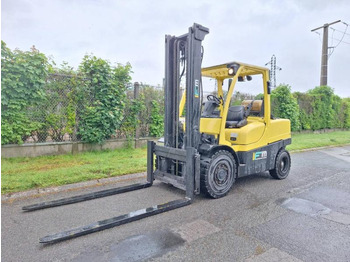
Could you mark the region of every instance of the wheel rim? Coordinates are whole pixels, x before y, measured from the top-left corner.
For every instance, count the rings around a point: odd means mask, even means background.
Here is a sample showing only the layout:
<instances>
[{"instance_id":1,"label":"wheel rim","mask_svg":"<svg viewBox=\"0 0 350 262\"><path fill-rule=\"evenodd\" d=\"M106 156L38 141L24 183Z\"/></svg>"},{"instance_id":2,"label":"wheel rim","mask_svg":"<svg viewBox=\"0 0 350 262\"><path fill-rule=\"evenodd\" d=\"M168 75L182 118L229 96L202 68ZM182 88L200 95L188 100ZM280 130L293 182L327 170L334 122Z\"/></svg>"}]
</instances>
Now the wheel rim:
<instances>
[{"instance_id":1,"label":"wheel rim","mask_svg":"<svg viewBox=\"0 0 350 262\"><path fill-rule=\"evenodd\" d=\"M286 155L282 157L280 162L279 169L281 174L284 175L288 174L289 168L289 161L290 163L288 156Z\"/></svg>"},{"instance_id":2,"label":"wheel rim","mask_svg":"<svg viewBox=\"0 0 350 262\"><path fill-rule=\"evenodd\" d=\"M233 173L232 164L230 159L221 159L221 160L214 164L211 169L209 182L213 190L218 193L224 193L228 191L231 187L233 183Z\"/></svg>"},{"instance_id":3,"label":"wheel rim","mask_svg":"<svg viewBox=\"0 0 350 262\"><path fill-rule=\"evenodd\" d=\"M221 163L216 167L216 168L214 172L214 179L216 183L217 184L221 185L225 183L228 179L229 173L229 169L225 164Z\"/></svg>"}]
</instances>

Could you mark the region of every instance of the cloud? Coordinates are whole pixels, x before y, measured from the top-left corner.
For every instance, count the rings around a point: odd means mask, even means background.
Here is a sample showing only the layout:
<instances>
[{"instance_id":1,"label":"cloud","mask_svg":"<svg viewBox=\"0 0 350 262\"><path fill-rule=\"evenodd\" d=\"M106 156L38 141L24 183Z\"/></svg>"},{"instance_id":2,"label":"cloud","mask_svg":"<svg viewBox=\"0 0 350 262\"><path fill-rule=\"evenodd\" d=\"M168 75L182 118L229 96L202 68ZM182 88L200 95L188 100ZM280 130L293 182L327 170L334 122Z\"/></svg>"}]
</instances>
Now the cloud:
<instances>
[{"instance_id":1,"label":"cloud","mask_svg":"<svg viewBox=\"0 0 350 262\"><path fill-rule=\"evenodd\" d=\"M303 1L299 0L285 1L249 1L237 0L233 1L213 0L198 1L184 0L173 1L107 0L78 0L74 1L62 0L45 1L41 0L2 0L2 38L11 49L17 47L27 51L33 44L47 55L53 55L57 62L66 61L76 68L86 53L93 53L112 62L131 63L134 71L133 80L157 85L162 83L164 72L164 34L179 35L187 32L189 26L196 22L209 27L210 33L203 42L205 53L203 64L207 66L235 60L263 66L275 53L278 65L284 69L277 73L277 82L287 83L291 85L293 90L305 91L319 84L321 45L319 37L310 30L325 23L340 19L350 23L349 11L350 5L349 1ZM335 88L336 93L343 96L350 96L348 65L350 61L349 44L339 44L329 61L329 85ZM341 31L345 28L342 23L333 26Z\"/></svg>"}]
</instances>

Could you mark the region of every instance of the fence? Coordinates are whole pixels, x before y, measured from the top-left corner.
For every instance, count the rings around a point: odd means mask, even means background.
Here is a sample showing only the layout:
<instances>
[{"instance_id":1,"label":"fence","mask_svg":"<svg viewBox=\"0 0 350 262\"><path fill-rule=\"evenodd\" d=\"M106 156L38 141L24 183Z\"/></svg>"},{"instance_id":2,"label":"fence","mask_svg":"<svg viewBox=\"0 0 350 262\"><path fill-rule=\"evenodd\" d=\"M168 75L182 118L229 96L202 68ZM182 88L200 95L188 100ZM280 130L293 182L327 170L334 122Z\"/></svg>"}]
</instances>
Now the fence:
<instances>
[{"instance_id":1,"label":"fence","mask_svg":"<svg viewBox=\"0 0 350 262\"><path fill-rule=\"evenodd\" d=\"M75 141L79 141L79 137L77 133L78 129L80 116L86 107L92 104L94 99L89 91L84 88L86 80L75 76L59 74L50 74L47 79L44 97L34 106L27 108L27 117L33 122L38 123L38 128L32 132L30 135L22 137L24 143L33 143Z\"/></svg>"},{"instance_id":2,"label":"fence","mask_svg":"<svg viewBox=\"0 0 350 262\"><path fill-rule=\"evenodd\" d=\"M90 108L99 103L88 83L90 79L85 79L75 75L55 74L50 74L46 80L45 93L42 99L33 106L27 108L25 114L31 123L35 123L37 127L30 135L22 136L22 142L26 144L35 143L70 142L84 142L81 137L79 132L85 112ZM161 135L150 132L150 127L154 126L154 116L162 119L163 109L163 88L135 83L134 85L130 84L127 88L125 94L122 108L124 116L118 129L115 130L115 133L104 139L132 139L142 137L157 136ZM135 104L138 104L137 112L135 112ZM153 108L157 107L156 113ZM162 129L161 125L158 129Z\"/></svg>"}]
</instances>

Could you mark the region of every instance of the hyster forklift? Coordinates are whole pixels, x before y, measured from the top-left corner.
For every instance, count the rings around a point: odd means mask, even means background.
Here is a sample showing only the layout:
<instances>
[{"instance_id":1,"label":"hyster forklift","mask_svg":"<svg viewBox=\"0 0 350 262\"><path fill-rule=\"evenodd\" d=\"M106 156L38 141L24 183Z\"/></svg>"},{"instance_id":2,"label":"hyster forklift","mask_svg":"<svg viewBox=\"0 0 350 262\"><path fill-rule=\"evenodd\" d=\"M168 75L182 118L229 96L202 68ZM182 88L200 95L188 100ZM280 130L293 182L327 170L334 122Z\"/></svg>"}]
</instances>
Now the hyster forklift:
<instances>
[{"instance_id":1,"label":"hyster forklift","mask_svg":"<svg viewBox=\"0 0 350 262\"><path fill-rule=\"evenodd\" d=\"M147 182L80 195L73 197L22 207L25 212L79 202L145 188L151 186L156 179L185 191L186 195L181 199L139 210L123 215L100 221L88 225L41 238L39 243L53 243L106 229L188 205L192 203L194 196L202 192L212 198L219 198L224 196L229 192L237 178L268 171L274 179L283 179L288 176L291 164L291 157L284 147L291 143L290 121L286 119L274 119L271 114L270 101L269 69L237 62L231 62L201 69L203 55L202 40L209 33L209 29L195 23L187 33L178 37L166 35L165 40L165 118L164 145L159 145L149 140L147 151ZM231 98L237 81L250 80L256 76L261 76L264 95L262 100L243 101L241 105L231 106ZM217 81L217 94L208 95L207 100L203 103L202 77L208 77ZM180 85L185 78L185 92L181 94ZM230 84L227 92L223 90L224 80Z\"/></svg>"}]
</instances>

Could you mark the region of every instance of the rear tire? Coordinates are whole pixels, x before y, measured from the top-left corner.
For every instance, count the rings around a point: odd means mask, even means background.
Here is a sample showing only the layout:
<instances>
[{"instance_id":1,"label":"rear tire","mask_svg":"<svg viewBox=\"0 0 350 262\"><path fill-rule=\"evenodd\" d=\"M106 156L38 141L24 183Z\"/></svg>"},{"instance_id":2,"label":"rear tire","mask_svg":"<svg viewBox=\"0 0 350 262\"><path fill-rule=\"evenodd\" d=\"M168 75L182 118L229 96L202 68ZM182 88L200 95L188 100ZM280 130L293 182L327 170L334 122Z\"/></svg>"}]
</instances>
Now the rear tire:
<instances>
[{"instance_id":1,"label":"rear tire","mask_svg":"<svg viewBox=\"0 0 350 262\"><path fill-rule=\"evenodd\" d=\"M270 174L273 178L281 180L286 178L289 174L291 166L291 158L289 152L284 149L281 149L277 155L275 163L275 168L271 170L269 170Z\"/></svg>"},{"instance_id":2,"label":"rear tire","mask_svg":"<svg viewBox=\"0 0 350 262\"><path fill-rule=\"evenodd\" d=\"M202 168L201 177L201 190L209 196L213 198L220 198L224 196L229 192L233 185L235 181L236 173L236 162L232 154L225 150L220 150L214 154L211 158L205 158L204 161L201 161Z\"/></svg>"}]
</instances>

